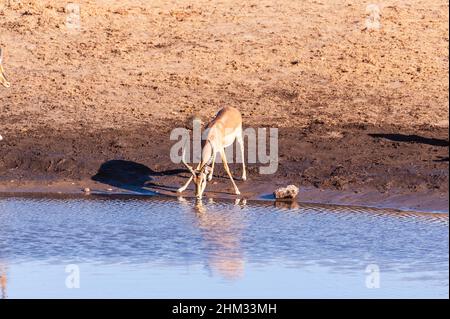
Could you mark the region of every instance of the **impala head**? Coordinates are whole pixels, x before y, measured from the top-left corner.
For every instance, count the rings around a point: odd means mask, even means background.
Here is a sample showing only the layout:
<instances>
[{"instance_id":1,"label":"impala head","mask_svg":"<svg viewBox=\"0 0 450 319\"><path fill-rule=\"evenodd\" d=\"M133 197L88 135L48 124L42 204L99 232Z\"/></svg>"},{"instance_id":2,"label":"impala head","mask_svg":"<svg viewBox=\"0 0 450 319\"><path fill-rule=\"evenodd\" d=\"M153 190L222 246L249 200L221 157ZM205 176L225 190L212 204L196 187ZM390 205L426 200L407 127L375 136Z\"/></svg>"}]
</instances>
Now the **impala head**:
<instances>
[{"instance_id":1,"label":"impala head","mask_svg":"<svg viewBox=\"0 0 450 319\"><path fill-rule=\"evenodd\" d=\"M183 150L182 162L192 175L193 181L195 185L195 195L197 199L201 199L204 191L206 187L208 179L208 175L210 174L212 169L207 165L207 161L206 163L201 165L199 169L194 169L184 161L184 152Z\"/></svg>"},{"instance_id":2,"label":"impala head","mask_svg":"<svg viewBox=\"0 0 450 319\"><path fill-rule=\"evenodd\" d=\"M185 163L183 159L183 163L188 169L193 176L193 181L195 185L195 195L197 199L201 199L204 191L206 187L208 179L208 174L210 173L211 169L208 165L205 165L199 169L194 169L186 163Z\"/></svg>"},{"instance_id":3,"label":"impala head","mask_svg":"<svg viewBox=\"0 0 450 319\"><path fill-rule=\"evenodd\" d=\"M0 49L0 84L1 84L5 87L9 88L10 86L10 84L7 79L4 73L3 67L2 64L3 56L3 52L1 48Z\"/></svg>"}]
</instances>

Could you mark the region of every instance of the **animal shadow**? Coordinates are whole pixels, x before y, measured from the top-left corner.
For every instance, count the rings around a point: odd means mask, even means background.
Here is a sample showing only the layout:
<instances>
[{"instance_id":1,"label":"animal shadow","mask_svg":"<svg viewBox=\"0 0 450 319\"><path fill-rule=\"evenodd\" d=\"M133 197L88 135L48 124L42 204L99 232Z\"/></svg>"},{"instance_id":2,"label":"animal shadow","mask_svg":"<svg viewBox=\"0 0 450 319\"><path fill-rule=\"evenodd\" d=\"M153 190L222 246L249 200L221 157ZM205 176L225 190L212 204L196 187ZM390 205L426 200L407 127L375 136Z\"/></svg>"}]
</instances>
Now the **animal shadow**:
<instances>
[{"instance_id":1,"label":"animal shadow","mask_svg":"<svg viewBox=\"0 0 450 319\"><path fill-rule=\"evenodd\" d=\"M145 165L131 161L121 160L109 160L101 165L96 174L91 179L98 182L129 191L136 192L142 194L152 195L157 194L150 189L160 189L174 191L174 187L155 184L153 181L154 177L176 175L187 172L185 169L177 169L158 172L153 170Z\"/></svg>"}]
</instances>

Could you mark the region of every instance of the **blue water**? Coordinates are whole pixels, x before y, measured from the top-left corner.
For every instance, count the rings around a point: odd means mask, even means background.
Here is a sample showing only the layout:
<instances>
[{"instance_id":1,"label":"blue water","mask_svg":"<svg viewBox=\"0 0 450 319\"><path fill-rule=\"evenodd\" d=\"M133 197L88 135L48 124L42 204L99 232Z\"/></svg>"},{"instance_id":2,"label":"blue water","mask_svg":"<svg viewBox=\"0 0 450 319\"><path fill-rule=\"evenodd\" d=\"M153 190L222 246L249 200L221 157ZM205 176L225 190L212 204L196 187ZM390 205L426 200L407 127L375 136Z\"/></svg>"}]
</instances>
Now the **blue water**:
<instances>
[{"instance_id":1,"label":"blue water","mask_svg":"<svg viewBox=\"0 0 450 319\"><path fill-rule=\"evenodd\" d=\"M0 296L7 298L210 298L218 297L279 298L408 298L430 297L448 298L449 281L448 232L448 214L417 213L357 208L307 205L292 208L275 206L270 203L219 201L205 201L200 205L189 199L89 197L84 198L70 197L53 198L19 197L12 198L0 197Z\"/></svg>"}]
</instances>

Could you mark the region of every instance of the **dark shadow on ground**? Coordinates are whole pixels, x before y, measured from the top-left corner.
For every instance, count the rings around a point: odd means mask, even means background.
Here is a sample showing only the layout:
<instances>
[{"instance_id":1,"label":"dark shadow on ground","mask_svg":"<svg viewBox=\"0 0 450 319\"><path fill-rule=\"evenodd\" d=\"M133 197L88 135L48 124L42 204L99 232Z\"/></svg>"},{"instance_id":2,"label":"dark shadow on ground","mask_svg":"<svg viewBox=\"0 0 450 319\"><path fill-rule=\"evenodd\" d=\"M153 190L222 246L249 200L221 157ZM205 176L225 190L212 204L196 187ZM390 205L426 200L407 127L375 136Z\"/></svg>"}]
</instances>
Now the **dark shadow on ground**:
<instances>
[{"instance_id":1,"label":"dark shadow on ground","mask_svg":"<svg viewBox=\"0 0 450 319\"><path fill-rule=\"evenodd\" d=\"M155 195L156 193L150 189L160 189L168 191L176 191L175 187L160 185L153 183L153 178L159 176L170 176L189 172L184 169L167 170L165 171L157 172L142 164L131 161L119 160L110 160L101 165L96 175L92 176L92 180L118 188L142 194Z\"/></svg>"},{"instance_id":2,"label":"dark shadow on ground","mask_svg":"<svg viewBox=\"0 0 450 319\"><path fill-rule=\"evenodd\" d=\"M273 193L269 193L271 194L264 194L259 197L260 199L267 200L275 200L275 197Z\"/></svg>"},{"instance_id":3,"label":"dark shadow on ground","mask_svg":"<svg viewBox=\"0 0 450 319\"><path fill-rule=\"evenodd\" d=\"M187 180L190 174L187 169L176 169L157 172L145 165L131 161L119 160L111 160L102 164L95 175L91 179L95 181L121 189L144 195L157 195L156 191L161 190L176 193L179 186L160 185L162 183L155 183L154 177L169 176L178 176L183 177ZM218 194L225 194L229 195L235 193L218 190L211 192ZM228 178L228 176L224 177L225 176L214 175L215 178L220 179ZM227 186L231 188L231 183Z\"/></svg>"},{"instance_id":4,"label":"dark shadow on ground","mask_svg":"<svg viewBox=\"0 0 450 319\"><path fill-rule=\"evenodd\" d=\"M370 134L368 135L374 138L382 138L387 139L391 141L399 142L416 143L442 147L448 147L449 145L449 141L444 139L430 138L425 137L416 135L392 134L384 134L379 133L375 134Z\"/></svg>"}]
</instances>

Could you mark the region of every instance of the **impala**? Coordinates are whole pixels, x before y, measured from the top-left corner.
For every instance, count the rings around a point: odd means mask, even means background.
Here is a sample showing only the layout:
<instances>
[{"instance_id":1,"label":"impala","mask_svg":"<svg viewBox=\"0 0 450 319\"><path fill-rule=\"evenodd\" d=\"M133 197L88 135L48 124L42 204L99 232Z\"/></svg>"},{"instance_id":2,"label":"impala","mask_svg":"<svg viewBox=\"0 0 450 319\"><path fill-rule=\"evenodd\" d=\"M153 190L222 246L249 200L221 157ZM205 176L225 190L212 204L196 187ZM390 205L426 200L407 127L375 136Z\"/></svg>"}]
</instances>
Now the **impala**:
<instances>
[{"instance_id":1,"label":"impala","mask_svg":"<svg viewBox=\"0 0 450 319\"><path fill-rule=\"evenodd\" d=\"M3 66L2 67L3 55L3 51L0 47L0 84L8 88L10 87L10 84L7 79L4 73Z\"/></svg>"},{"instance_id":2,"label":"impala","mask_svg":"<svg viewBox=\"0 0 450 319\"><path fill-rule=\"evenodd\" d=\"M220 110L212 121L207 125L206 138L202 143L202 147L201 160L196 169L187 164L184 159L185 151L183 148L182 162L192 175L189 179L182 187L178 189L180 193L184 191L193 180L195 187L195 196L199 199L201 199L207 183L212 180L216 154L220 153L224 167L233 185L235 194L239 195L240 192L233 178L228 165L224 148L233 144L235 140L239 143L240 147L243 168L242 179L246 181L246 173L244 157L244 148L242 130L242 118L240 113L236 108L230 107L225 107Z\"/></svg>"}]
</instances>

